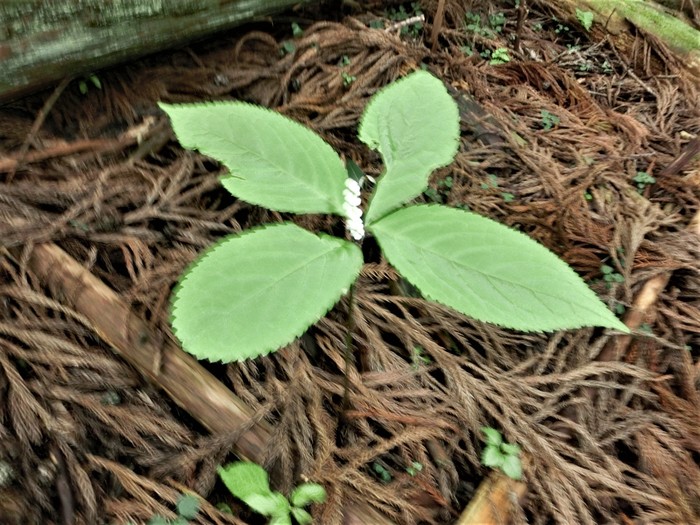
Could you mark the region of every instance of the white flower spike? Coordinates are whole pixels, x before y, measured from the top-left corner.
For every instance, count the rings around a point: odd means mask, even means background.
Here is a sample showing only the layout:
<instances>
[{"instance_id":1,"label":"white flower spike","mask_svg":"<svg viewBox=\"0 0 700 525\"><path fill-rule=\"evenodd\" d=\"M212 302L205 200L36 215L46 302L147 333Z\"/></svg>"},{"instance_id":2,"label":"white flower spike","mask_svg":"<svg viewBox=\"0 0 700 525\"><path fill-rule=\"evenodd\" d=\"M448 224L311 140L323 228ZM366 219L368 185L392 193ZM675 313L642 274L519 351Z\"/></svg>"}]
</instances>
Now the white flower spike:
<instances>
[{"instance_id":1,"label":"white flower spike","mask_svg":"<svg viewBox=\"0 0 700 525\"><path fill-rule=\"evenodd\" d=\"M345 182L346 189L343 190L344 202L343 209L347 216L345 223L347 230L355 241L359 241L363 239L365 234L364 225L362 219L362 211L360 207L361 202L360 191L360 186L358 182L351 178L347 178Z\"/></svg>"}]
</instances>

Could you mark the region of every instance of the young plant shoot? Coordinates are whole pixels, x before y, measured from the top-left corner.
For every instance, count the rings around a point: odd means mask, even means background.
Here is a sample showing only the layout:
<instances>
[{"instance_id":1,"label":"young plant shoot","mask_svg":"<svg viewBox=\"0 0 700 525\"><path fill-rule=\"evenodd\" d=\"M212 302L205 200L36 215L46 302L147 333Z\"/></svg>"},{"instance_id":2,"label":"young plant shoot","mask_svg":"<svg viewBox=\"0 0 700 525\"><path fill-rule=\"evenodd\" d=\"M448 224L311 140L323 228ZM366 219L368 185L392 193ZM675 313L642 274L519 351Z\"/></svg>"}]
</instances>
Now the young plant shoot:
<instances>
[{"instance_id":1,"label":"young plant shoot","mask_svg":"<svg viewBox=\"0 0 700 525\"><path fill-rule=\"evenodd\" d=\"M180 144L221 161L230 170L221 183L235 197L279 212L333 214L345 219L347 239L309 232L290 222L262 226L225 238L204 252L183 274L174 293L171 325L186 350L201 359L230 362L265 355L291 342L324 315L352 287L364 262L359 244L365 235L375 236L387 260L425 296L472 318L523 331L544 331L591 326L609 327L627 332L627 328L603 304L576 273L551 252L523 234L479 215L437 204L415 205L407 204L426 189L431 172L452 162L458 148L460 135L458 109L441 81L425 71L417 71L379 91L366 107L359 128L359 139L382 155L384 170L363 214L359 186L335 151L314 132L273 111L238 101L181 105L160 104L169 116Z\"/></svg>"}]
</instances>

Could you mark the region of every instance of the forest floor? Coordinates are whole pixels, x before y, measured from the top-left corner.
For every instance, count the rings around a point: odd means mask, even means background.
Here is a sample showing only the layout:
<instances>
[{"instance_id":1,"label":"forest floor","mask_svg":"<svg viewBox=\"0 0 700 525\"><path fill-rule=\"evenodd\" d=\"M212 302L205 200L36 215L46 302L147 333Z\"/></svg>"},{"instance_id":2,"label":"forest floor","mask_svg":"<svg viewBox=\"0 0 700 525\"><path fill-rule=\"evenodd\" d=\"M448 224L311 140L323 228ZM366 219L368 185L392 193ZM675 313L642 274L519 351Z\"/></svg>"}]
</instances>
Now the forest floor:
<instances>
[{"instance_id":1,"label":"forest floor","mask_svg":"<svg viewBox=\"0 0 700 525\"><path fill-rule=\"evenodd\" d=\"M700 517L700 164L697 155L700 114L698 82L658 40L635 30L613 37L596 22L589 32L547 2L533 2L521 25L512 1L446 2L439 37L433 40L438 1L396 6L365 4L331 16L324 10L298 10L200 43L97 73L98 81L74 79L42 115L50 90L0 107L0 524L145 523L156 514L172 518L178 496L191 492L203 497L195 524L263 523L229 495L217 479L216 467L236 458L237 447L262 424L267 438L250 455L265 466L275 487L285 493L303 478L325 485L329 501L311 508L317 524L334 525L370 507L390 523L455 523L489 472L480 462L484 426L494 427L523 449L524 479L501 510L502 523L699 523ZM177 356L169 322L169 295L181 272L201 251L223 235L287 217L233 199L218 183L223 171L216 162L180 147L156 103L240 99L275 109L319 132L341 155L378 177L381 160L356 138L358 120L370 96L381 87L421 67L442 79L459 105L463 141L454 163L436 172L421 200L465 208L523 231L565 259L633 330L632 338L597 328L528 335L469 320L445 307L406 293L393 269L380 259L366 264L356 290L356 358L348 369L349 409L344 409L344 299L297 342L270 356L231 365L205 364L205 368L249 407L250 421L203 421L207 399L173 401L164 362L140 369L115 342L148 339ZM129 312L119 318L88 289L96 282L77 277L66 285L67 264L101 280ZM295 220L312 231L331 231L336 219L318 216ZM401 18L423 14L426 21L392 28ZM36 132L31 129L40 114L46 118ZM215 508L227 502L234 515Z\"/></svg>"}]
</instances>

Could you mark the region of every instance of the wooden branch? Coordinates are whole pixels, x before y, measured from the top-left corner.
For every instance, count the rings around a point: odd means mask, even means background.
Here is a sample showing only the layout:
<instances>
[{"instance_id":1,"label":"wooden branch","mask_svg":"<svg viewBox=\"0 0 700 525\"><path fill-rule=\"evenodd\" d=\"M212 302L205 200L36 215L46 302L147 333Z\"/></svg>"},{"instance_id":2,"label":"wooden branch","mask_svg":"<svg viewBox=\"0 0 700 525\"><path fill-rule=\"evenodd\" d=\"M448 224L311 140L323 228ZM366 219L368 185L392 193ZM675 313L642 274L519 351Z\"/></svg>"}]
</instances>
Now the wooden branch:
<instances>
[{"instance_id":1,"label":"wooden branch","mask_svg":"<svg viewBox=\"0 0 700 525\"><path fill-rule=\"evenodd\" d=\"M238 455L260 462L271 433L270 427L261 420L252 424L253 412L238 398L192 357L184 352L169 338L162 339L153 334L145 322L132 312L128 305L121 300L116 293L55 244L45 243L36 246L30 257L29 263L32 270L56 295L89 320L95 332L121 356L152 382L163 389L174 401L213 433L234 432L243 426L251 424L250 429L244 432L236 444ZM355 505L345 509L344 525L393 525L392 521L367 505Z\"/></svg>"},{"instance_id":2,"label":"wooden branch","mask_svg":"<svg viewBox=\"0 0 700 525\"><path fill-rule=\"evenodd\" d=\"M0 69L3 73L0 77L0 102L29 93L67 76L83 74L151 53L185 44L213 33L234 27L309 0L170 0L166 2L147 2L140 0L58 0L50 2L44 0L0 1Z\"/></svg>"}]
</instances>

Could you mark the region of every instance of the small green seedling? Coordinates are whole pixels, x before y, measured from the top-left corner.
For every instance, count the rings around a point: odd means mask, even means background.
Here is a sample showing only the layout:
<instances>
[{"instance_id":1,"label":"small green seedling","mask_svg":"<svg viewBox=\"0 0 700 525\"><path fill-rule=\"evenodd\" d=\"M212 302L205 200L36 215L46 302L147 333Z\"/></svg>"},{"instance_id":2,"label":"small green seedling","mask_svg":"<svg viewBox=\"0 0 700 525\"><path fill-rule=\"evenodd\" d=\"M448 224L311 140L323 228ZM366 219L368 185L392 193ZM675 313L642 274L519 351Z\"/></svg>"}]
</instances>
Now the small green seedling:
<instances>
[{"instance_id":1,"label":"small green seedling","mask_svg":"<svg viewBox=\"0 0 700 525\"><path fill-rule=\"evenodd\" d=\"M300 27L298 23L294 22L291 25L292 34L294 38L298 38L302 37L304 32L302 28Z\"/></svg>"},{"instance_id":2,"label":"small green seedling","mask_svg":"<svg viewBox=\"0 0 700 525\"><path fill-rule=\"evenodd\" d=\"M498 65L506 63L510 61L510 57L506 48L496 48L491 54L489 65Z\"/></svg>"},{"instance_id":3,"label":"small green seedling","mask_svg":"<svg viewBox=\"0 0 700 525\"><path fill-rule=\"evenodd\" d=\"M578 8L576 10L576 16L578 20L586 31L590 31L594 18L594 13L590 11L585 11Z\"/></svg>"},{"instance_id":4,"label":"small green seedling","mask_svg":"<svg viewBox=\"0 0 700 525\"><path fill-rule=\"evenodd\" d=\"M377 474L383 483L388 483L392 481L392 476L388 469L385 468L382 464L378 462L373 462L372 467L373 471Z\"/></svg>"},{"instance_id":5,"label":"small green seedling","mask_svg":"<svg viewBox=\"0 0 700 525\"><path fill-rule=\"evenodd\" d=\"M356 81L356 76L350 74L344 71L341 72L341 77L343 81L343 86L347 88L348 87L354 82Z\"/></svg>"},{"instance_id":6,"label":"small green seedling","mask_svg":"<svg viewBox=\"0 0 700 525\"><path fill-rule=\"evenodd\" d=\"M544 130L549 130L556 126L560 124L560 118L556 115L546 110L541 110L541 119L542 125Z\"/></svg>"},{"instance_id":7,"label":"small green seedling","mask_svg":"<svg viewBox=\"0 0 700 525\"><path fill-rule=\"evenodd\" d=\"M491 38L495 37L497 33L502 33L506 20L504 13L498 13L488 16L488 24L483 24L481 14L476 12L467 12L465 15L465 28L467 31L484 37Z\"/></svg>"},{"instance_id":8,"label":"small green seedling","mask_svg":"<svg viewBox=\"0 0 700 525\"><path fill-rule=\"evenodd\" d=\"M269 525L292 525L292 516L299 525L307 525L313 522L312 516L303 508L313 503L323 503L326 499L326 492L323 486L313 483L303 483L296 487L288 498L279 492L271 490L267 472L260 466L251 462L235 462L219 468L218 472L220 477L232 495L244 502L254 511L270 518Z\"/></svg>"},{"instance_id":9,"label":"small green seedling","mask_svg":"<svg viewBox=\"0 0 700 525\"><path fill-rule=\"evenodd\" d=\"M332 214L345 218L346 238L309 232L290 221L266 225L224 238L199 257L183 274L173 294L172 325L184 348L201 359L230 362L257 357L279 349L300 336L352 288L363 265L362 239L369 234L375 237L385 258L427 299L435 300L475 319L525 331L548 331L594 325L629 331L565 263L524 234L473 213L437 204L408 204L426 189L431 172L452 162L460 144L459 109L441 81L425 71L417 71L376 93L363 113L358 138L383 156L384 169L363 211L360 184L332 148L311 130L273 111L242 102L226 102L183 105L160 104L170 117L180 143L219 160L231 170L221 184L237 198L280 212L304 214Z\"/></svg>"},{"instance_id":10,"label":"small green seedling","mask_svg":"<svg viewBox=\"0 0 700 525\"><path fill-rule=\"evenodd\" d=\"M411 476L415 476L423 470L423 465L419 462L415 461L411 463L411 465L406 468L406 472Z\"/></svg>"},{"instance_id":11,"label":"small green seedling","mask_svg":"<svg viewBox=\"0 0 700 525\"><path fill-rule=\"evenodd\" d=\"M500 469L506 475L512 479L519 480L522 478L522 466L520 456L521 449L518 445L514 444L505 443L500 432L496 429L489 427L482 427L481 430L486 437L486 446L482 452L481 461L483 466Z\"/></svg>"},{"instance_id":12,"label":"small green seedling","mask_svg":"<svg viewBox=\"0 0 700 525\"><path fill-rule=\"evenodd\" d=\"M624 283L624 276L617 272L616 272L614 268L608 265L604 264L600 267L601 272L603 275L603 280L606 284L606 288L610 289L614 283Z\"/></svg>"},{"instance_id":13,"label":"small green seedling","mask_svg":"<svg viewBox=\"0 0 700 525\"><path fill-rule=\"evenodd\" d=\"M86 95L89 89L88 82L89 82L96 88L100 90L102 89L101 82L97 76L93 74L89 75L89 76L82 78L78 81L78 86L79 90L82 95Z\"/></svg>"},{"instance_id":14,"label":"small green seedling","mask_svg":"<svg viewBox=\"0 0 700 525\"><path fill-rule=\"evenodd\" d=\"M393 22L401 22L418 17L423 14L421 7L419 2L412 2L409 11L401 4L398 9L390 8L386 16ZM409 36L413 38L418 38L423 28L423 25L421 21L416 21L416 22L404 25L400 28L400 36Z\"/></svg>"},{"instance_id":15,"label":"small green seedling","mask_svg":"<svg viewBox=\"0 0 700 525\"><path fill-rule=\"evenodd\" d=\"M187 494L183 494L178 500L176 504L176 510L178 517L174 519L169 519L159 515L154 516L147 521L147 525L187 525L191 520L195 519L199 512L200 506L199 500L194 496Z\"/></svg>"},{"instance_id":16,"label":"small green seedling","mask_svg":"<svg viewBox=\"0 0 700 525\"><path fill-rule=\"evenodd\" d=\"M655 178L644 171L639 171L633 178L633 180L636 184L638 192L642 193L646 187L656 182Z\"/></svg>"}]
</instances>

